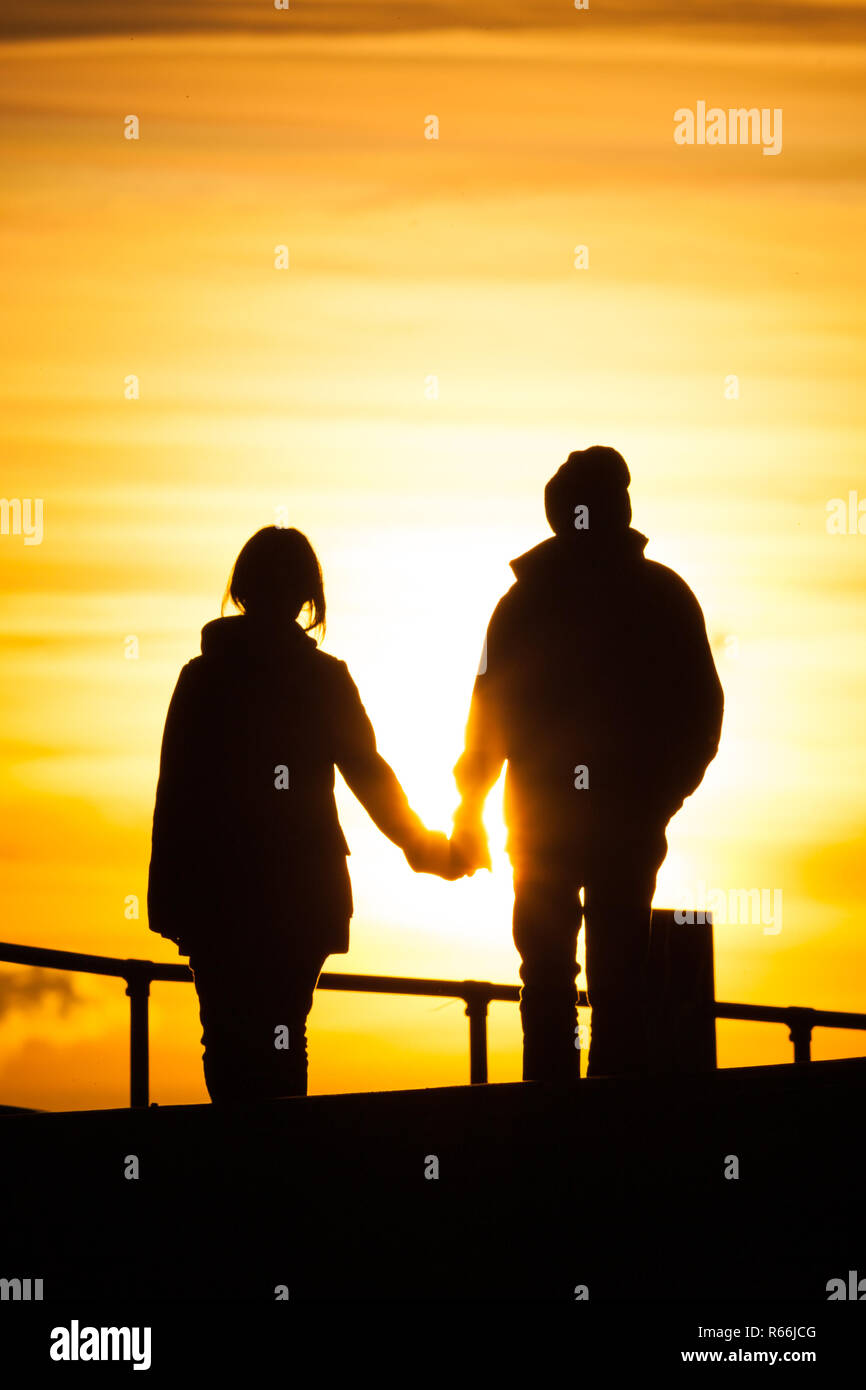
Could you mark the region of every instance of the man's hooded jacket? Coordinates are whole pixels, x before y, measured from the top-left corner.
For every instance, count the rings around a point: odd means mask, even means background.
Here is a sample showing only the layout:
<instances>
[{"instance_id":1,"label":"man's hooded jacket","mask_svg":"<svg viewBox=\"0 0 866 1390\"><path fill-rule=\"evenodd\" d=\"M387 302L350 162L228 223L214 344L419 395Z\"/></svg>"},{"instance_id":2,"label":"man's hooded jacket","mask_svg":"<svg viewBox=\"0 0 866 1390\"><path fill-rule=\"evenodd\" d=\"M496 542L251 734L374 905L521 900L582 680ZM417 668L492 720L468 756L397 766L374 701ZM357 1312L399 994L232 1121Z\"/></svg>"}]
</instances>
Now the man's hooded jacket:
<instances>
[{"instance_id":1,"label":"man's hooded jacket","mask_svg":"<svg viewBox=\"0 0 866 1390\"><path fill-rule=\"evenodd\" d=\"M511 563L517 581L498 603L489 624L481 666L473 691L464 752L454 771L465 807L480 804L507 759L505 814L512 859L572 852L590 834L629 836L666 823L701 781L719 746L724 698L711 653L700 605L686 583L674 571L643 556L647 538L630 526L607 533L577 532L548 539Z\"/></svg>"}]
</instances>

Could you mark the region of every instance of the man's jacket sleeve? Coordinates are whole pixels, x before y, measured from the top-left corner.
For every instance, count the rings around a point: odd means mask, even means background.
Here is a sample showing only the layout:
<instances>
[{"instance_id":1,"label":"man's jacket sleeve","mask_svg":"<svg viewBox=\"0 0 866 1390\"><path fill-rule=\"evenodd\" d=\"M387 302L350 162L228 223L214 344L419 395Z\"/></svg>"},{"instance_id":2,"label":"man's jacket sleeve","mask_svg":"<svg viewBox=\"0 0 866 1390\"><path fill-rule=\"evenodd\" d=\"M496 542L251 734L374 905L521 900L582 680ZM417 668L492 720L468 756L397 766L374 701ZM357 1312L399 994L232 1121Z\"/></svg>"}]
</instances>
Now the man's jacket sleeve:
<instances>
[{"instance_id":1,"label":"man's jacket sleeve","mask_svg":"<svg viewBox=\"0 0 866 1390\"><path fill-rule=\"evenodd\" d=\"M495 609L488 626L478 672L473 689L465 734L464 750L453 771L464 810L474 814L479 812L488 793L497 780L507 755L504 712L504 703L508 679L509 644L507 635L509 606L506 595Z\"/></svg>"},{"instance_id":2,"label":"man's jacket sleeve","mask_svg":"<svg viewBox=\"0 0 866 1390\"><path fill-rule=\"evenodd\" d=\"M672 688L680 690L675 741L679 793L684 798L692 794L700 784L709 765L717 754L723 721L724 695L714 662L702 611L694 594L684 583L681 588L675 648L670 665Z\"/></svg>"}]
</instances>

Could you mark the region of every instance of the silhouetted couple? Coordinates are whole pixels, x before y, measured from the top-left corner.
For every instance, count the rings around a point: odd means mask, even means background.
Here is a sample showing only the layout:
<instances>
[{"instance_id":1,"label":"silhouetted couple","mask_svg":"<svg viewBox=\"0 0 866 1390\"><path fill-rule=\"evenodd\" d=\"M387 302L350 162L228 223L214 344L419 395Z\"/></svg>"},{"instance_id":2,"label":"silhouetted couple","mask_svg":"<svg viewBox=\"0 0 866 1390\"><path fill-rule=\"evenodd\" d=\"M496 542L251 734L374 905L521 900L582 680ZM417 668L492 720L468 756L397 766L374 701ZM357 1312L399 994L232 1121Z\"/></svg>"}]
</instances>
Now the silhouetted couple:
<instances>
[{"instance_id":1,"label":"silhouetted couple","mask_svg":"<svg viewBox=\"0 0 866 1390\"><path fill-rule=\"evenodd\" d=\"M576 938L584 921L591 1020L589 1074L644 1074L647 1069L647 975L651 904L670 819L699 784L719 744L724 700L697 600L680 576L643 556L647 538L630 527L629 471L616 450L596 446L572 454L545 488L545 511L555 535L511 563L517 580L493 612L469 711L465 749L454 770L461 798L451 839L424 827L384 758L346 664L322 652L309 634L326 625L321 569L309 541L296 530L268 527L254 534L238 556L222 606L232 601L239 614L209 622L202 631L202 653L182 669L166 719L155 808L148 896L150 925L189 955L200 1003L206 1084L213 1101L307 1093L306 1019L326 956L348 951L352 893L334 795L335 766L383 833L403 850L412 869L455 879L491 864L481 815L486 797L506 762L505 813L515 892L513 934L521 962L524 1080L576 1080Z\"/></svg>"}]
</instances>

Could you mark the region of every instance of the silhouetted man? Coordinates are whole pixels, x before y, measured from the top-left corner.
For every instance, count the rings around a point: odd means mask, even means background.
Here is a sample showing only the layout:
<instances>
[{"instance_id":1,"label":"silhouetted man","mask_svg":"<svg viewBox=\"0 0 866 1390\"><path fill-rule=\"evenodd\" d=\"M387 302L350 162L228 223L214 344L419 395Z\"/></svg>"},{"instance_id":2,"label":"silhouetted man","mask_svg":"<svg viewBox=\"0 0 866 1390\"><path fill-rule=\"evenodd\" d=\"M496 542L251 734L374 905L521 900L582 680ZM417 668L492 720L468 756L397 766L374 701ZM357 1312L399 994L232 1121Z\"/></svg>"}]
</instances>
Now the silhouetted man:
<instances>
[{"instance_id":1,"label":"silhouetted man","mask_svg":"<svg viewBox=\"0 0 866 1390\"><path fill-rule=\"evenodd\" d=\"M464 752L454 771L462 800L455 817L454 844L467 864L491 866L480 813L506 759L505 815L515 888L513 936L522 959L523 1079L573 1080L576 1075L576 945L582 915L586 926L587 991L592 1010L589 1074L643 1074L647 1069L646 981L652 896L667 849L666 824L699 784L719 745L724 697L711 654L700 604L675 572L643 557L648 538L630 527L629 470L613 448L595 446L570 455L545 489L545 512L555 535L511 563L517 580L492 613L469 714Z\"/></svg>"}]
</instances>

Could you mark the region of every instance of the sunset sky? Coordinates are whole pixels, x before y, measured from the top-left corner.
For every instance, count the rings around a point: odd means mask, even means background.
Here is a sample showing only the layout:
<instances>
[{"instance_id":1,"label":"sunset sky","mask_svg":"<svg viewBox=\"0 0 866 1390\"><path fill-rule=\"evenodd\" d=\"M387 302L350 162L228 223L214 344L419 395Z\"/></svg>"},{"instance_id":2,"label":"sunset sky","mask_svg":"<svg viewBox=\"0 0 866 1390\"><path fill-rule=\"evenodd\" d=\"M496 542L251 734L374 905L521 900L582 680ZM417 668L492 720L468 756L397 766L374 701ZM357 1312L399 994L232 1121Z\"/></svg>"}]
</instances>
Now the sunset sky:
<instances>
[{"instance_id":1,"label":"sunset sky","mask_svg":"<svg viewBox=\"0 0 866 1390\"><path fill-rule=\"evenodd\" d=\"M721 748L701 787L672 824L655 904L691 906L701 886L782 890L783 926L716 925L716 995L723 1000L866 1011L862 908L866 883L866 534L828 535L828 501L866 496L864 7L860 3L769 5L535 3L302 4L285 11L239 4L10 4L0 32L0 152L3 164L2 496L44 499L43 543L0 535L3 940L176 962L175 948L147 930L145 903L150 828L163 719L180 666L196 653L241 544L283 508L322 558L329 613L326 649L347 661L386 755L427 823L448 830L455 801L453 773L488 615L512 579L507 562L547 535L542 486L572 449L611 443L631 466L634 525L650 537L647 555L679 570L701 600L727 702ZM487 803L495 870L454 885L414 874L340 783L356 908L350 955L330 958L329 970L517 981L499 786ZM128 1095L128 1004L122 982L0 968L0 1103L56 1109L126 1104ZM310 1019L310 1093L446 1084L468 1080L468 1030L461 1003L319 993ZM193 987L156 985L151 1000L151 1097L164 1104L206 1100ZM783 150L674 144L674 112L698 103L783 110ZM728 1023L718 1029L721 1065L790 1060L783 1027ZM491 1081L520 1079L520 1031L515 1005L490 1010ZM866 1055L866 1034L817 1031L814 1056ZM588 246L589 268L574 269L574 246ZM128 115L139 117L140 139L123 138ZM135 374L141 398L124 399L124 380ZM128 921L123 901L134 893L142 915ZM439 140L424 138L428 116L438 116Z\"/></svg>"}]
</instances>

